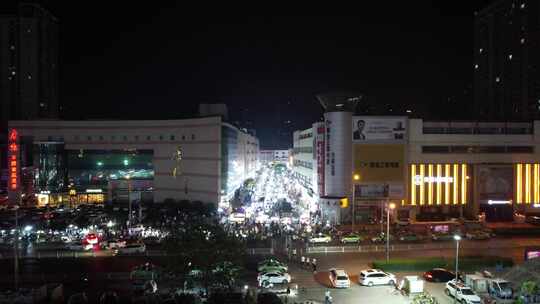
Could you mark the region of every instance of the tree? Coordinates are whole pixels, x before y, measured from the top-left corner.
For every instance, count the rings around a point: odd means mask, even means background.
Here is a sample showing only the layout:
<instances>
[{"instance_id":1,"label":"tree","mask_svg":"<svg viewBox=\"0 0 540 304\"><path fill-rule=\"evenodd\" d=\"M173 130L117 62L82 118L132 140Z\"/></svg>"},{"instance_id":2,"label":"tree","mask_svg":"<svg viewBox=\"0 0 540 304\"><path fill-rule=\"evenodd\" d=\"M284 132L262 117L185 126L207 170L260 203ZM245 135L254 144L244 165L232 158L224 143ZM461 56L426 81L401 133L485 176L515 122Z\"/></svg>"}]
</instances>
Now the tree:
<instances>
[{"instance_id":1,"label":"tree","mask_svg":"<svg viewBox=\"0 0 540 304\"><path fill-rule=\"evenodd\" d=\"M174 273L183 287L189 280L189 274L193 269L201 272L200 280L208 293L210 287L217 286L232 288L241 271L241 266L245 252L245 244L226 232L220 225L212 208L203 208L203 203L183 206L180 217L187 218L180 224L172 227L169 235L164 243L164 247L168 254L168 269Z\"/></svg>"}]
</instances>

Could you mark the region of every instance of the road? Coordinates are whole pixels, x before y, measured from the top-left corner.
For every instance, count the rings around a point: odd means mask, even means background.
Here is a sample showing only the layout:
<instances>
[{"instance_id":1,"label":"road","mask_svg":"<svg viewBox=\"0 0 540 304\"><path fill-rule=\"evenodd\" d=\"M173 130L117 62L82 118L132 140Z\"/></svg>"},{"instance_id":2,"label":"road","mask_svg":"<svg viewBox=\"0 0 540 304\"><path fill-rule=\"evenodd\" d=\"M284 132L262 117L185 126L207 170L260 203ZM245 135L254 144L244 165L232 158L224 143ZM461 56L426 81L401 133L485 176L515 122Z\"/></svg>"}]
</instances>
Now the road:
<instances>
[{"instance_id":1,"label":"road","mask_svg":"<svg viewBox=\"0 0 540 304\"><path fill-rule=\"evenodd\" d=\"M158 265L165 265L168 257L154 255L148 256L110 256L102 257L98 254L92 258L63 258L21 259L20 264L21 282L23 286L34 286L49 282L77 282L84 276L88 276L90 285L94 285L96 289L103 290L106 284L129 294L129 271L135 266L148 262ZM290 272L293 279L292 283L305 288L307 291L296 296L296 300L324 300L324 291L328 288L327 271L331 268L343 268L350 274L353 282L352 287L346 290L332 290L332 295L335 303L353 303L353 299L365 299L368 303L378 301L381 297L385 297L384 303L405 303L402 296L394 294L388 286L382 286L369 288L359 286L354 283L357 279L357 274L362 270L370 267L370 263L376 259L385 259L385 251L371 252L342 252L312 253L307 256L317 259L319 274L314 276L311 269L302 269L299 262L290 262ZM476 256L481 255L511 257L518 263L523 260L523 246L527 246L540 243L540 239L516 239L498 239L482 242L464 242L465 246L460 250L460 256ZM395 251L390 253L392 258L436 257L454 258L455 254L455 248L430 249ZM7 287L12 287L13 278L9 270L13 270L13 259L0 259L0 269L8 270L0 278L0 286ZM436 296L440 303L452 303L443 293L443 285L426 283L426 288L429 292ZM253 265L256 261L251 260L251 265L246 265L248 272L245 278L251 286L256 286L256 275ZM397 274L401 276L406 274Z\"/></svg>"},{"instance_id":2,"label":"road","mask_svg":"<svg viewBox=\"0 0 540 304\"><path fill-rule=\"evenodd\" d=\"M518 249L522 251L524 247L540 245L540 238L497 238L489 240L481 241L462 240L459 247L465 252L482 250L482 253L498 252ZM59 247L41 248L35 248L29 246L19 250L19 257L24 258L38 259L43 258L84 258L107 257L113 256L113 251L109 250L95 250L82 252L68 251ZM360 252L363 253L378 253L385 252L386 248L385 244L379 245L346 245L328 246L325 244L312 244L304 251L303 245L296 243L299 253L307 251L307 254L326 254L339 253L339 254ZM448 241L448 242L408 243L401 243L391 244L390 248L390 252L395 252L412 251L410 252L433 250L451 250L455 248L455 242ZM166 253L160 250L156 247L152 247L143 255L149 257L159 257L166 256ZM13 258L13 252L11 248L3 245L0 249L0 258ZM248 249L248 254L270 254L269 250L265 248ZM524 257L514 256L519 261Z\"/></svg>"}]
</instances>

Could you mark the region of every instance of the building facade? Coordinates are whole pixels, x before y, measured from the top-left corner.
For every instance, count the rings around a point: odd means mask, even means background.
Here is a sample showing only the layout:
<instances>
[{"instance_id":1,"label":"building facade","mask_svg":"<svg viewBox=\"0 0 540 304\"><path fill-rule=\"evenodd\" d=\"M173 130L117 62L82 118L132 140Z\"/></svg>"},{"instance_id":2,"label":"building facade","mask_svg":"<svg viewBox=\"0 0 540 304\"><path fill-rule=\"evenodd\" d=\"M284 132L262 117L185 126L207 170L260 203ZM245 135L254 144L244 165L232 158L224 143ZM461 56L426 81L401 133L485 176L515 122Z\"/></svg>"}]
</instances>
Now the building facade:
<instances>
[{"instance_id":1,"label":"building facade","mask_svg":"<svg viewBox=\"0 0 540 304\"><path fill-rule=\"evenodd\" d=\"M473 65L474 77L474 100L476 113L480 113L481 117L499 120L530 120L539 118L540 110L540 5L539 1L517 0L499 0L475 14L474 33L474 61Z\"/></svg>"},{"instance_id":2,"label":"building facade","mask_svg":"<svg viewBox=\"0 0 540 304\"><path fill-rule=\"evenodd\" d=\"M184 200L194 200L216 204L231 197L238 186L247 178L253 175L258 165L258 139L221 120L221 116L189 119L158 121L9 121L10 135L15 129L17 137L17 147L13 146L17 168L18 187L9 188L10 200L17 200L23 193L26 198L37 192L40 199L39 204L76 203L99 203L109 201L148 201L161 202L167 199ZM35 178L30 180L32 190L21 181L26 172L31 172Z\"/></svg>"},{"instance_id":3,"label":"building facade","mask_svg":"<svg viewBox=\"0 0 540 304\"><path fill-rule=\"evenodd\" d=\"M274 162L275 163L287 164L289 161L289 157L290 151L288 150L260 150L259 158L261 162L261 164L266 164Z\"/></svg>"},{"instance_id":4,"label":"building facade","mask_svg":"<svg viewBox=\"0 0 540 304\"><path fill-rule=\"evenodd\" d=\"M540 125L540 121L524 123L454 122L426 122L422 120L395 116L351 116L352 128L348 135L352 149L331 155L335 163L341 158L352 156L352 165L339 176L325 174L324 182L348 180L352 183L351 191L343 190L330 196L320 190L329 188L321 183L321 173L312 168L301 166L308 156L294 152L293 159L295 175L300 178L302 184L318 194L319 208L323 211L333 204L332 196L341 200L347 198L348 204L334 204L340 211L341 221L350 222L353 209L356 222L372 221L381 217L386 205L391 202L397 204L396 215L399 219L420 221L441 220L460 217L476 218L483 213L488 221L511 221L515 213L540 213ZM294 133L294 151L300 151L311 144L317 147L317 141L312 137L300 140L300 134L314 133L315 127ZM319 153L316 148L311 157L311 163L327 163L328 153ZM302 181L312 173L311 184ZM320 131L328 132L328 128L321 128Z\"/></svg>"}]
</instances>

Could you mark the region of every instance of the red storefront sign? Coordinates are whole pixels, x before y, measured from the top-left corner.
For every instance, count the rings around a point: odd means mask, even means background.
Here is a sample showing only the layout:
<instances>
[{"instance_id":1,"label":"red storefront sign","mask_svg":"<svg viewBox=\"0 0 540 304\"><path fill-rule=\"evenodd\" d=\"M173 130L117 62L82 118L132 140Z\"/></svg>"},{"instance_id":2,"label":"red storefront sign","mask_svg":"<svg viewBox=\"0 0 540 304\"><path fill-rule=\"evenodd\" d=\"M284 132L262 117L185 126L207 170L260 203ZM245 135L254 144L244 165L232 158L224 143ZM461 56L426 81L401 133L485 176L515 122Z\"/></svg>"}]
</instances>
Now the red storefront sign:
<instances>
[{"instance_id":1,"label":"red storefront sign","mask_svg":"<svg viewBox=\"0 0 540 304\"><path fill-rule=\"evenodd\" d=\"M19 180L18 176L19 168L18 157L19 145L18 141L19 137L18 133L16 129L11 129L9 133L8 140L8 157L9 187L10 191L15 191L19 188L18 180Z\"/></svg>"}]
</instances>

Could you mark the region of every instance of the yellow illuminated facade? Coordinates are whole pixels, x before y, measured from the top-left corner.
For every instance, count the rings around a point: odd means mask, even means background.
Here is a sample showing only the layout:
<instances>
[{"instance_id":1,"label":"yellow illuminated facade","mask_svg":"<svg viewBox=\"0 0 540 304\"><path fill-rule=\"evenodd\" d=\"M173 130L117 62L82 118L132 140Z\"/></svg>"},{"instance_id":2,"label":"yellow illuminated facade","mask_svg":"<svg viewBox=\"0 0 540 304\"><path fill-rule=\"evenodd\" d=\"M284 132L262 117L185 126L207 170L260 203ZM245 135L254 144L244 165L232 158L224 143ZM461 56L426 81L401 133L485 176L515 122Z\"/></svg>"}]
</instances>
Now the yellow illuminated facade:
<instances>
[{"instance_id":1,"label":"yellow illuminated facade","mask_svg":"<svg viewBox=\"0 0 540 304\"><path fill-rule=\"evenodd\" d=\"M409 191L409 204L414 206L449 205L467 204L470 200L470 183L472 179L469 175L470 169L468 164L410 164Z\"/></svg>"},{"instance_id":2,"label":"yellow illuminated facade","mask_svg":"<svg viewBox=\"0 0 540 304\"><path fill-rule=\"evenodd\" d=\"M514 179L515 183L514 187L515 191L514 196L514 202L517 204L527 204L527 205L540 203L540 164L535 163L533 164L514 164Z\"/></svg>"}]
</instances>

